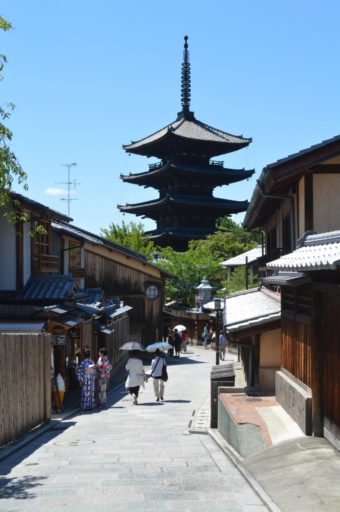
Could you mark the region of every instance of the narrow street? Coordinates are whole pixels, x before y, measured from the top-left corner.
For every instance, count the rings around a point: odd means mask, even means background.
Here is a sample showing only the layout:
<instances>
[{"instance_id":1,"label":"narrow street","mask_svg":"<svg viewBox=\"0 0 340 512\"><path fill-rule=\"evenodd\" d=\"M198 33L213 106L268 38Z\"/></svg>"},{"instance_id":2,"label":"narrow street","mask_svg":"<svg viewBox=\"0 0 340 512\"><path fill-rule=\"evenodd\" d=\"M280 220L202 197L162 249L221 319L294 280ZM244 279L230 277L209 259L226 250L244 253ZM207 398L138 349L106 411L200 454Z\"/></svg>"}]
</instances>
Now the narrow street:
<instances>
[{"instance_id":1,"label":"narrow street","mask_svg":"<svg viewBox=\"0 0 340 512\"><path fill-rule=\"evenodd\" d=\"M169 380L166 385L165 401L157 403L154 399L151 379L147 384L144 391L140 394L139 405L133 405L123 386L110 394L108 409L86 413L79 412L61 422L54 422L50 428L32 442L0 462L1 471L0 484L0 510L8 512L31 511L37 512L56 511L96 511L103 508L117 512L136 510L140 512L164 511L199 512L258 512L268 510L248 483L205 431L209 419L210 397L210 369L215 360L214 351L193 347L179 359L173 359L168 368Z\"/></svg>"}]
</instances>

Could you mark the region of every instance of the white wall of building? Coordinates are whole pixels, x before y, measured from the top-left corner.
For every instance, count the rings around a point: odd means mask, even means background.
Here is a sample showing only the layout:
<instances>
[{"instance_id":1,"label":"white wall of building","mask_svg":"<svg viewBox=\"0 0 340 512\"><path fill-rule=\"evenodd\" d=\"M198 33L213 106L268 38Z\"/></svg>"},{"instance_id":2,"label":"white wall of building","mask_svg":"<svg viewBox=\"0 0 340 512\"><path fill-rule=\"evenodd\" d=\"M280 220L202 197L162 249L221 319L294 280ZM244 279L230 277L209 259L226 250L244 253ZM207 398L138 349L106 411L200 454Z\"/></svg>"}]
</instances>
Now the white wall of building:
<instances>
[{"instance_id":1,"label":"white wall of building","mask_svg":"<svg viewBox=\"0 0 340 512\"><path fill-rule=\"evenodd\" d=\"M23 225L23 280L25 285L30 277L31 273L31 247L32 239L30 235L31 224L28 222Z\"/></svg>"},{"instance_id":2,"label":"white wall of building","mask_svg":"<svg viewBox=\"0 0 340 512\"><path fill-rule=\"evenodd\" d=\"M0 211L0 290L16 290L16 233L15 226L7 221Z\"/></svg>"},{"instance_id":3,"label":"white wall of building","mask_svg":"<svg viewBox=\"0 0 340 512\"><path fill-rule=\"evenodd\" d=\"M340 187L340 174L315 174L313 177L313 218L314 230L319 233L336 230L340 230L340 209L339 205Z\"/></svg>"}]
</instances>

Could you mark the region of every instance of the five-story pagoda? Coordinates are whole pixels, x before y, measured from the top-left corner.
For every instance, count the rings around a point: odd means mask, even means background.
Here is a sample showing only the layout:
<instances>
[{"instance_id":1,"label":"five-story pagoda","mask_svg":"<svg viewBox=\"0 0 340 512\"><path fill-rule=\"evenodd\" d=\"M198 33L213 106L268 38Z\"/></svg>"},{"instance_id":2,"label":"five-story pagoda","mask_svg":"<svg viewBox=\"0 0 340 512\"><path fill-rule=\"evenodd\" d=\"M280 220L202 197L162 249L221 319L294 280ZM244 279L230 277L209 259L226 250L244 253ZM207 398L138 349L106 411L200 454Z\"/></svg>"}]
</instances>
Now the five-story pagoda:
<instances>
[{"instance_id":1,"label":"five-story pagoda","mask_svg":"<svg viewBox=\"0 0 340 512\"><path fill-rule=\"evenodd\" d=\"M233 169L225 168L222 162L212 161L212 157L232 152L248 146L252 139L233 135L212 127L196 119L194 113L190 111L190 68L187 36L185 36L184 51L181 78L181 98L182 110L178 114L176 120L144 139L122 146L127 152L161 159L159 163L149 165L149 171L121 176L122 181L159 190L159 198L135 204L118 205L120 211L150 218L156 221L157 228L145 234L159 246L170 246L177 250L186 250L189 240L200 239L215 231L216 220L220 217L245 211L248 206L248 201L240 201L217 198L212 195L215 187L241 181L252 176L255 170Z\"/></svg>"}]
</instances>

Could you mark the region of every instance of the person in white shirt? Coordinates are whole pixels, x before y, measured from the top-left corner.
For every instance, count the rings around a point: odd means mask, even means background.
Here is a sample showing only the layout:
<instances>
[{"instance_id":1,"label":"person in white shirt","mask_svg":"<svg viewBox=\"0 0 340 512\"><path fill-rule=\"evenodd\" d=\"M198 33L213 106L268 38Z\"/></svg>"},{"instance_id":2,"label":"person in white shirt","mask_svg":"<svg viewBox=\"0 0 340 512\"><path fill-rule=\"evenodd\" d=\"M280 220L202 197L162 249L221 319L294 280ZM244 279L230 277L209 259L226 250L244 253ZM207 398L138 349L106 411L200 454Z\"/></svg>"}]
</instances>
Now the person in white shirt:
<instances>
[{"instance_id":1,"label":"person in white shirt","mask_svg":"<svg viewBox=\"0 0 340 512\"><path fill-rule=\"evenodd\" d=\"M128 373L128 376L125 384L128 391L133 398L133 403L136 405L138 402L138 397L140 386L144 384L145 374L142 360L137 357L137 351L130 351L129 358L125 367Z\"/></svg>"},{"instance_id":2,"label":"person in white shirt","mask_svg":"<svg viewBox=\"0 0 340 512\"><path fill-rule=\"evenodd\" d=\"M165 383L162 379L163 366L167 367L166 366L166 362L164 356L158 348L155 352L155 357L152 361L151 366L151 375L153 378L153 384L156 401L164 400L164 393Z\"/></svg>"}]
</instances>

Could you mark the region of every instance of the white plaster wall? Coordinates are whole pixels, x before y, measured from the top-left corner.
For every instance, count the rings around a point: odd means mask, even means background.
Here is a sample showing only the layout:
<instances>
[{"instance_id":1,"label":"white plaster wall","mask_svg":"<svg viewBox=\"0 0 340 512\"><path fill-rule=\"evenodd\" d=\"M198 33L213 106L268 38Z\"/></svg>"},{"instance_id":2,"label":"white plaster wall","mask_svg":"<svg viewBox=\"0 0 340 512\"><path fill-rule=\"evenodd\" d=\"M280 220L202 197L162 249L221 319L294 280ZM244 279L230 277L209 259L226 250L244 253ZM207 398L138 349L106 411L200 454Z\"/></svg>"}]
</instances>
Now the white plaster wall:
<instances>
[{"instance_id":1,"label":"white plaster wall","mask_svg":"<svg viewBox=\"0 0 340 512\"><path fill-rule=\"evenodd\" d=\"M262 390L267 391L275 391L275 375L281 366L281 329L277 329L271 331L265 332L261 334L260 356L259 369L259 384Z\"/></svg>"},{"instance_id":2,"label":"white plaster wall","mask_svg":"<svg viewBox=\"0 0 340 512\"><path fill-rule=\"evenodd\" d=\"M259 364L261 368L268 367L273 367L275 366L279 368L281 367L281 329L270 330L272 331L263 332L261 335L260 360Z\"/></svg>"},{"instance_id":3,"label":"white plaster wall","mask_svg":"<svg viewBox=\"0 0 340 512\"><path fill-rule=\"evenodd\" d=\"M305 209L305 181L303 177L299 182L298 187L298 229L297 238L300 238L305 231L305 213L304 215Z\"/></svg>"},{"instance_id":4,"label":"white plaster wall","mask_svg":"<svg viewBox=\"0 0 340 512\"><path fill-rule=\"evenodd\" d=\"M24 224L23 229L23 276L24 286L30 277L31 273L31 247L32 239L29 233L29 232L31 228L31 224L28 222Z\"/></svg>"},{"instance_id":5,"label":"white plaster wall","mask_svg":"<svg viewBox=\"0 0 340 512\"><path fill-rule=\"evenodd\" d=\"M16 233L15 226L11 224L3 217L2 212L0 212L0 290L16 290Z\"/></svg>"},{"instance_id":6,"label":"white plaster wall","mask_svg":"<svg viewBox=\"0 0 340 512\"><path fill-rule=\"evenodd\" d=\"M313 176L313 218L314 230L318 233L340 229L340 208L339 204L340 188L340 174L317 174Z\"/></svg>"}]
</instances>

